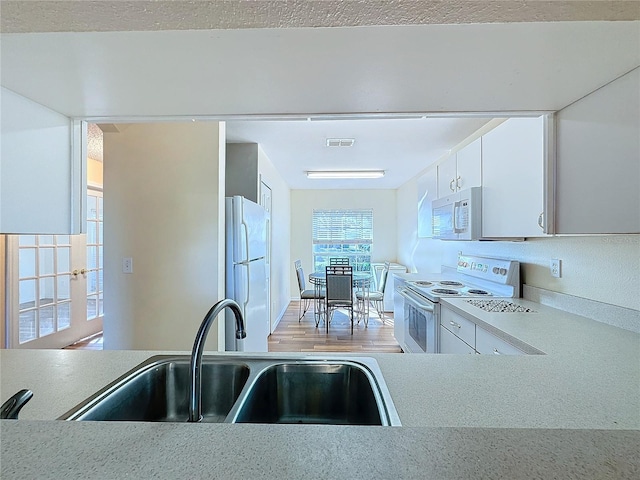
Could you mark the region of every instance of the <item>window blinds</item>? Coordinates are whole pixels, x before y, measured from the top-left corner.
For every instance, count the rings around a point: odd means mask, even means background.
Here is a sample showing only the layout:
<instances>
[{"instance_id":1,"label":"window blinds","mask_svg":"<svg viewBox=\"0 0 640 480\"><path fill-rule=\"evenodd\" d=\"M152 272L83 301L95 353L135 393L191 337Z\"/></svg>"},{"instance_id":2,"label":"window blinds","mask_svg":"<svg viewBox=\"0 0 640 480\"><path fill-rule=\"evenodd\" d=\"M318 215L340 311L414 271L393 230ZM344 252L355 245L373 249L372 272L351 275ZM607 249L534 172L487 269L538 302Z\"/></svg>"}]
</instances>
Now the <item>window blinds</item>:
<instances>
[{"instance_id":1,"label":"window blinds","mask_svg":"<svg viewBox=\"0 0 640 480\"><path fill-rule=\"evenodd\" d=\"M373 209L362 209L354 210L337 209L333 210L313 210L313 244L371 244L373 241Z\"/></svg>"}]
</instances>

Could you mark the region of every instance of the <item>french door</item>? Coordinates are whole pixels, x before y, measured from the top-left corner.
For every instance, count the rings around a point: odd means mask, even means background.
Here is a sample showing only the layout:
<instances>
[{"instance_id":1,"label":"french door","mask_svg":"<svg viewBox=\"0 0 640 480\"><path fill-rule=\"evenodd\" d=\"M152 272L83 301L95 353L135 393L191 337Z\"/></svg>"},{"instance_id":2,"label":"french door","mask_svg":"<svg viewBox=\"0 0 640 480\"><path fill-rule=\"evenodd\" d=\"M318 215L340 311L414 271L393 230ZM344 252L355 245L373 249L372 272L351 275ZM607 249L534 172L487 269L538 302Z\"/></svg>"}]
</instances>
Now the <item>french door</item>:
<instances>
[{"instance_id":1,"label":"french door","mask_svg":"<svg viewBox=\"0 0 640 480\"><path fill-rule=\"evenodd\" d=\"M102 330L103 306L103 211L102 191L88 190L87 195L87 217L86 234L76 235L16 235L7 237L7 266L8 270L7 295L9 315L7 342L9 348L60 348Z\"/></svg>"}]
</instances>

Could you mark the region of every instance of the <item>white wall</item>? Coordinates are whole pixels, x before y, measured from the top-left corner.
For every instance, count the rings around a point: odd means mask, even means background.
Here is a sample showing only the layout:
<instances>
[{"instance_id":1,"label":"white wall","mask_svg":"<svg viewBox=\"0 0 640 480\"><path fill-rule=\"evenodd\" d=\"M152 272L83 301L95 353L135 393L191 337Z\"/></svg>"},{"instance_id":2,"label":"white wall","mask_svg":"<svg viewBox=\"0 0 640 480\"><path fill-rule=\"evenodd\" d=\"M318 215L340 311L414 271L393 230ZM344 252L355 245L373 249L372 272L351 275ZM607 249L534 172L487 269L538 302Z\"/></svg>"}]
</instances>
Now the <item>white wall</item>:
<instances>
[{"instance_id":1,"label":"white wall","mask_svg":"<svg viewBox=\"0 0 640 480\"><path fill-rule=\"evenodd\" d=\"M442 264L455 267L458 250L468 254L510 258L521 262L521 282L537 287L633 309L640 310L640 235L568 236L534 239L521 242L447 242L417 237L417 181L413 179L398 190L398 262L412 267L414 272L437 272ZM549 272L549 262L552 257L562 259L562 278L552 278Z\"/></svg>"},{"instance_id":2,"label":"white wall","mask_svg":"<svg viewBox=\"0 0 640 480\"><path fill-rule=\"evenodd\" d=\"M397 190L397 228L398 263L405 265L412 272L426 273L431 272L440 272L443 242L418 237L418 181L419 175Z\"/></svg>"},{"instance_id":3,"label":"white wall","mask_svg":"<svg viewBox=\"0 0 640 480\"><path fill-rule=\"evenodd\" d=\"M395 263L397 251L396 231L397 225L396 190L291 190L291 255L289 264L290 276L290 290L293 298L297 298L299 292L293 266L293 262L297 259L301 260L305 274L310 273L312 268L312 213L314 209L373 209L374 242L372 252L372 261L377 262L388 260Z\"/></svg>"},{"instance_id":4,"label":"white wall","mask_svg":"<svg viewBox=\"0 0 640 480\"><path fill-rule=\"evenodd\" d=\"M209 308L224 295L224 208L222 203L224 183L224 125L216 122L133 124L116 133L104 133L105 316L104 321L104 345L106 349L147 349L190 350L199 325ZM133 274L122 274L121 267L122 257L133 257ZM219 325L214 325L210 331L207 349L216 349Z\"/></svg>"},{"instance_id":5,"label":"white wall","mask_svg":"<svg viewBox=\"0 0 640 480\"><path fill-rule=\"evenodd\" d=\"M290 284L291 269L290 264L291 216L291 202L290 189L284 181L260 146L258 146L258 160L261 179L272 189L272 213L271 217L272 227L271 262L271 270L270 274L271 282L271 320L273 329L288 306L291 297Z\"/></svg>"}]
</instances>

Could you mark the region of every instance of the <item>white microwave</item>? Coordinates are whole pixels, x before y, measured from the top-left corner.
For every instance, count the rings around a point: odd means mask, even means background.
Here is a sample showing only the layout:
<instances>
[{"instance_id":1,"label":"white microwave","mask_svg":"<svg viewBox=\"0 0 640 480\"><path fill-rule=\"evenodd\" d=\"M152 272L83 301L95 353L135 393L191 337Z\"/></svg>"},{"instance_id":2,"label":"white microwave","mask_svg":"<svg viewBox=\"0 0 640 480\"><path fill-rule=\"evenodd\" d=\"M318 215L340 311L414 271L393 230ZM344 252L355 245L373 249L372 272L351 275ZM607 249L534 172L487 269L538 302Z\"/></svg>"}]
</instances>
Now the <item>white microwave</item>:
<instances>
[{"instance_id":1,"label":"white microwave","mask_svg":"<svg viewBox=\"0 0 640 480\"><path fill-rule=\"evenodd\" d=\"M481 204L482 198L481 191L481 187L471 187L473 188L459 191L433 201L432 204L432 230L433 238L445 240L476 240L480 238L482 234L481 217Z\"/></svg>"}]
</instances>

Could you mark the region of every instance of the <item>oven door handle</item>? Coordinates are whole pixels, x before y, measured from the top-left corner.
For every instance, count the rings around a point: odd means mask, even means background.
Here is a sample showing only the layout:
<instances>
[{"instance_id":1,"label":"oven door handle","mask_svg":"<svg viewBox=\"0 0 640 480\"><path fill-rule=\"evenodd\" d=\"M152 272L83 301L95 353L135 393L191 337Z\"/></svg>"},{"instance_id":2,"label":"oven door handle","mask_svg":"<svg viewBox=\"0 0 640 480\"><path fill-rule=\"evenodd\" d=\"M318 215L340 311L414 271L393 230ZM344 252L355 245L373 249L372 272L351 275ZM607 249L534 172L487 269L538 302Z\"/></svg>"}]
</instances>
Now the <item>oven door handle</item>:
<instances>
[{"instance_id":1,"label":"oven door handle","mask_svg":"<svg viewBox=\"0 0 640 480\"><path fill-rule=\"evenodd\" d=\"M417 298L406 289L402 289L397 292L406 299L415 304L422 309L426 311L432 312L434 311L434 307L432 304L430 305L424 303Z\"/></svg>"}]
</instances>

